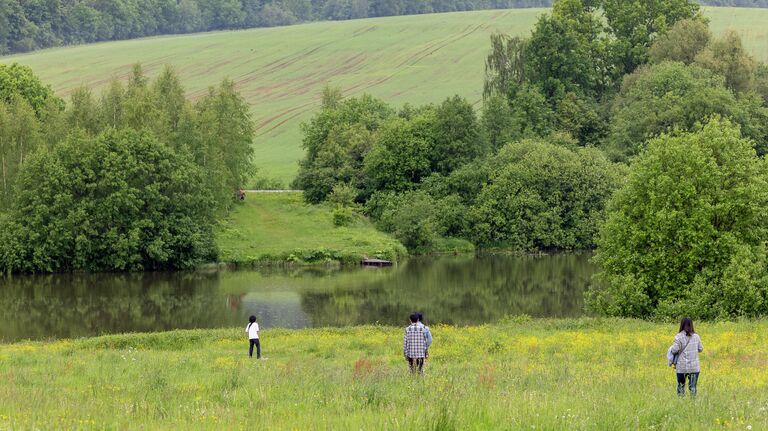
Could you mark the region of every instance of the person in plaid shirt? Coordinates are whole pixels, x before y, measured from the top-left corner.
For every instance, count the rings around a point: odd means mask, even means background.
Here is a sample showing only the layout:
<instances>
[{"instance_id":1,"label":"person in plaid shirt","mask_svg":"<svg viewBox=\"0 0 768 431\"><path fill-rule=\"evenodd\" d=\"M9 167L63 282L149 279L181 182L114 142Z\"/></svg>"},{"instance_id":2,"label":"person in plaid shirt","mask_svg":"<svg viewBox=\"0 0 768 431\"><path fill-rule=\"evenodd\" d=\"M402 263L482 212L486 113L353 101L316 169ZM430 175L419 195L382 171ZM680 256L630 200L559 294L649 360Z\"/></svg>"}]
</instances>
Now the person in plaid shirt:
<instances>
[{"instance_id":1,"label":"person in plaid shirt","mask_svg":"<svg viewBox=\"0 0 768 431\"><path fill-rule=\"evenodd\" d=\"M410 321L410 325L405 329L403 345L403 353L408 363L411 373L415 373L417 368L419 373L423 373L423 367L427 349L427 338L424 326L418 324L418 315L414 313L409 316Z\"/></svg>"},{"instance_id":2,"label":"person in plaid shirt","mask_svg":"<svg viewBox=\"0 0 768 431\"><path fill-rule=\"evenodd\" d=\"M675 337L672 346L668 349L671 354L679 354L678 359L675 365L677 381L677 392L680 397L684 397L686 379L688 380L691 397L695 397L697 392L697 384L700 373L700 366L698 354L703 351L703 347L700 336L694 330L693 323L690 318L684 317L681 322L679 332Z\"/></svg>"}]
</instances>

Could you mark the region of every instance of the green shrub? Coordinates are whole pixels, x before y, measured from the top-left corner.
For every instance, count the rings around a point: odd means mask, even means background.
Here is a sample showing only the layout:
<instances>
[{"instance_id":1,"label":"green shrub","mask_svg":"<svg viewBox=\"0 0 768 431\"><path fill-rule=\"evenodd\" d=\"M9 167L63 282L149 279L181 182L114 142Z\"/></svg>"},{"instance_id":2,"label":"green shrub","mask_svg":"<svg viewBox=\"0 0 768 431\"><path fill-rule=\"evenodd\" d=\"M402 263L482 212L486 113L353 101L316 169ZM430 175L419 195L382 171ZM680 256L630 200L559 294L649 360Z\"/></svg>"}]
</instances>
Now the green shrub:
<instances>
[{"instance_id":1,"label":"green shrub","mask_svg":"<svg viewBox=\"0 0 768 431\"><path fill-rule=\"evenodd\" d=\"M768 275L765 240L768 236L768 178L764 161L757 157L751 141L742 137L738 127L726 120L714 119L697 132L674 137L665 135L649 142L649 147L632 163L627 183L611 198L607 219L600 232L596 260L602 266L601 283L591 291L588 300L592 308L605 315L639 317L676 317L684 314L696 318L712 318L742 316L760 316L768 313Z\"/></svg>"},{"instance_id":2,"label":"green shrub","mask_svg":"<svg viewBox=\"0 0 768 431\"><path fill-rule=\"evenodd\" d=\"M355 220L356 215L353 209L349 207L339 206L334 209L332 213L333 221L334 226L339 227L344 227L352 225Z\"/></svg>"}]
</instances>

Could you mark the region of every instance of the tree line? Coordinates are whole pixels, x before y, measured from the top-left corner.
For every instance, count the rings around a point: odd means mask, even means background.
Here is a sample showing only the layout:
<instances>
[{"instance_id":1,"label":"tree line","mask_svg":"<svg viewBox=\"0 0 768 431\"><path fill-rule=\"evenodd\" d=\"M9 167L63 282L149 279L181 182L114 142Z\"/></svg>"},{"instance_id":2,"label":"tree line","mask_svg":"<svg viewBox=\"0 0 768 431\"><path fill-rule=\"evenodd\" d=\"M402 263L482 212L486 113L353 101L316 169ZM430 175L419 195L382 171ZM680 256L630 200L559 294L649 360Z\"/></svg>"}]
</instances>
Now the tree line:
<instances>
[{"instance_id":1,"label":"tree line","mask_svg":"<svg viewBox=\"0 0 768 431\"><path fill-rule=\"evenodd\" d=\"M24 65L0 65L0 161L2 165L2 183L0 189L0 265L4 272L117 271L188 268L218 257L212 229L216 219L233 205L235 191L253 174L252 143L254 128L247 105L229 80L209 89L208 95L193 103L185 99L183 86L174 71L167 67L151 82L137 64L126 85L115 79L101 95L94 95L87 86L76 90L66 105Z\"/></svg>"},{"instance_id":2,"label":"tree line","mask_svg":"<svg viewBox=\"0 0 768 431\"><path fill-rule=\"evenodd\" d=\"M539 7L551 7L552 0L286 0L36 0L32 1L12 0L0 0L0 54L24 52L47 47L126 39L155 35L189 33L205 31L279 26L311 21L355 19L359 18L476 10ZM702 0L703 4L722 6L768 7L768 0Z\"/></svg>"},{"instance_id":3,"label":"tree line","mask_svg":"<svg viewBox=\"0 0 768 431\"><path fill-rule=\"evenodd\" d=\"M763 156L768 150L768 68L751 58L734 32L715 39L697 4L684 0L650 0L645 2L557 0L551 12L541 15L528 38L494 34L486 63L483 106L479 117L469 102L455 95L439 104L394 108L368 95L344 99L340 89L326 88L321 110L303 126L305 154L294 187L305 189L305 200L314 203L328 202L340 211L362 213L402 241L414 253L438 250L447 238L458 238L484 248L509 248L523 252L594 249L603 269L598 286L591 291L589 305L601 314L637 317L670 317L684 313L704 317L768 314L768 223L764 191L768 173Z\"/></svg>"},{"instance_id":4,"label":"tree line","mask_svg":"<svg viewBox=\"0 0 768 431\"><path fill-rule=\"evenodd\" d=\"M328 20L342 20L371 17L474 10L548 6L549 0L311 0L49 0L0 0L0 54L24 52L46 47L125 39L156 35L187 33L206 31L279 26L311 21Z\"/></svg>"}]
</instances>

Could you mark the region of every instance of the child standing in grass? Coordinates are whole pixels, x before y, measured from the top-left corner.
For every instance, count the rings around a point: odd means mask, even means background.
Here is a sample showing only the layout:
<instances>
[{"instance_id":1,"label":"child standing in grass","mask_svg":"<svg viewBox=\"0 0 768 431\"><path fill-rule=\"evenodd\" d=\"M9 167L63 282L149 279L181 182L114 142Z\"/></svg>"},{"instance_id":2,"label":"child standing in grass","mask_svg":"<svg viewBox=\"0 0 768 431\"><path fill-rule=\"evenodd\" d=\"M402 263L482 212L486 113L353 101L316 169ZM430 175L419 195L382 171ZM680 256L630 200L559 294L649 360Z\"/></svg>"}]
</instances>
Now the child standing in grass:
<instances>
[{"instance_id":1,"label":"child standing in grass","mask_svg":"<svg viewBox=\"0 0 768 431\"><path fill-rule=\"evenodd\" d=\"M427 338L424 330L424 326L418 324L418 316L416 312L409 316L410 324L405 330L403 346L403 353L409 365L410 372L414 374L418 368L419 374L423 374L423 367L427 349Z\"/></svg>"},{"instance_id":2,"label":"child standing in grass","mask_svg":"<svg viewBox=\"0 0 768 431\"><path fill-rule=\"evenodd\" d=\"M255 344L257 353L257 359L261 358L260 344L259 339L259 326L254 315L249 316L249 323L245 330L248 334L250 343L249 352L249 357L253 357L253 350Z\"/></svg>"}]
</instances>

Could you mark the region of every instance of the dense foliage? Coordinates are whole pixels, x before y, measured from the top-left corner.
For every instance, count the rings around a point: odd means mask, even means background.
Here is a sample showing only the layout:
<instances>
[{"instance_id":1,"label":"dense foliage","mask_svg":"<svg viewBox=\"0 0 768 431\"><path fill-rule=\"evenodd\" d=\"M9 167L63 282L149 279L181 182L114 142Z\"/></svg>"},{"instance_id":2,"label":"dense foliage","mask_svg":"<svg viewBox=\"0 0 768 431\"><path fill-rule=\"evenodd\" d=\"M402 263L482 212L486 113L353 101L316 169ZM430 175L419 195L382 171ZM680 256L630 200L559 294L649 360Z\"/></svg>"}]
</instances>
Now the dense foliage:
<instances>
[{"instance_id":1,"label":"dense foliage","mask_svg":"<svg viewBox=\"0 0 768 431\"><path fill-rule=\"evenodd\" d=\"M87 87L74 91L68 107L24 67L12 66L0 69L0 79L12 83L1 88L8 96L0 101L0 159L2 163L0 265L5 272L41 272L72 270L132 270L188 267L216 258L212 227L216 217L226 211L234 202L234 193L253 172L252 149L253 126L247 106L229 81L225 81L194 104L185 99L183 87L173 71L167 68L151 83L137 64L126 85L115 79L97 100Z\"/></svg>"},{"instance_id":2,"label":"dense foliage","mask_svg":"<svg viewBox=\"0 0 768 431\"><path fill-rule=\"evenodd\" d=\"M606 142L606 149L613 158L625 161L639 152L646 140L670 129L691 130L701 121L715 114L728 117L740 124L745 135L750 138L761 155L768 149L768 132L767 128L768 112L759 98L736 95L726 88L724 78L696 65L687 66L681 63L664 62L658 65L643 68L625 78L622 88L612 105L612 118L610 134Z\"/></svg>"},{"instance_id":3,"label":"dense foliage","mask_svg":"<svg viewBox=\"0 0 768 431\"><path fill-rule=\"evenodd\" d=\"M588 249L594 247L594 239L604 210L603 205L620 183L622 173L618 166L612 165L599 149L585 148L573 150L544 141L528 140L504 146L495 160L493 173L487 186L483 188L472 208L473 237L481 244L495 244L522 250L577 249Z\"/></svg>"},{"instance_id":4,"label":"dense foliage","mask_svg":"<svg viewBox=\"0 0 768 431\"><path fill-rule=\"evenodd\" d=\"M190 267L204 259L214 259L216 255L212 232L213 210L212 194L203 185L203 171L182 154L175 153L148 133L128 129L119 132L110 130L94 138L73 135L49 151L34 153L21 172L15 204L9 215L10 223L3 226L2 260L6 270L23 272L85 270L143 270Z\"/></svg>"},{"instance_id":5,"label":"dense foliage","mask_svg":"<svg viewBox=\"0 0 768 431\"><path fill-rule=\"evenodd\" d=\"M597 261L602 265L604 288L593 293L592 304L598 311L610 315L642 317L657 315L674 317L684 314L707 318L741 315L758 316L768 312L768 264L766 250L768 235L768 174L764 161L757 157L750 141L742 137L738 128L725 120L714 119L698 131L677 136L664 135L649 142L648 147L631 163L628 181L610 201L607 219L598 241Z\"/></svg>"}]
</instances>

